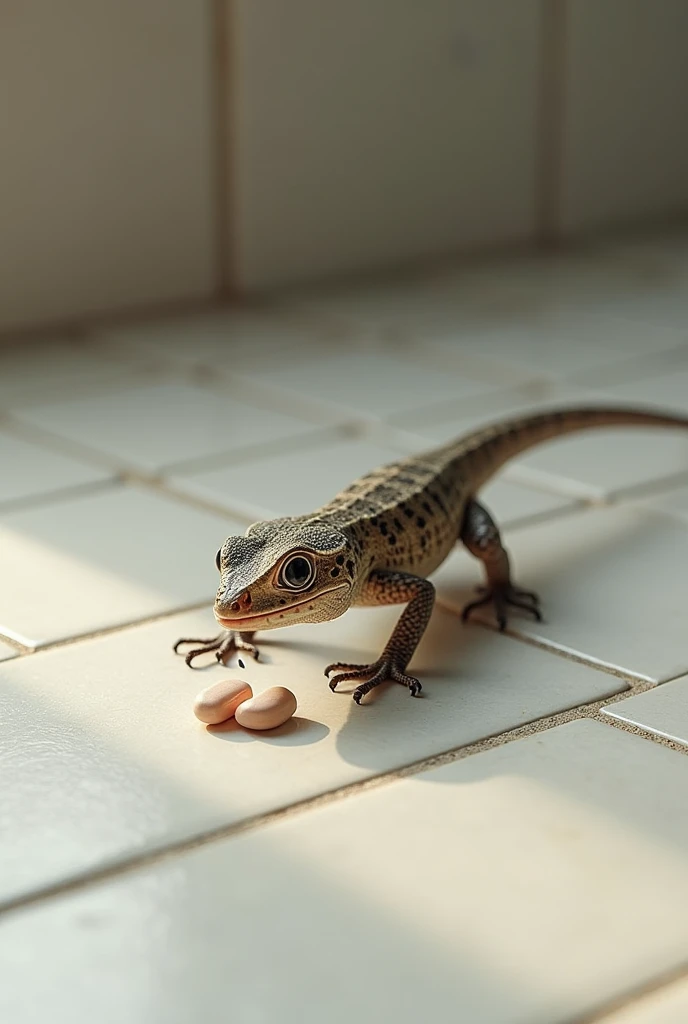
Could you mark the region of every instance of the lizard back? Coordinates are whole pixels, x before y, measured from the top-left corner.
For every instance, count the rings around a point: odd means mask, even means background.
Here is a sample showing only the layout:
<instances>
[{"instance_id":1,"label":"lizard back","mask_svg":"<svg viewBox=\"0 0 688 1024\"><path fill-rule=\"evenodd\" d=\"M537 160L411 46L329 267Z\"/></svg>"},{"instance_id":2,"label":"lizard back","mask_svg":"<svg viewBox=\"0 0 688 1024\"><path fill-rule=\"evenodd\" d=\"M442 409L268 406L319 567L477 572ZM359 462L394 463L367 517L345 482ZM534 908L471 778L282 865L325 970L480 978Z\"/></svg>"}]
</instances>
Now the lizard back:
<instances>
[{"instance_id":1,"label":"lizard back","mask_svg":"<svg viewBox=\"0 0 688 1024\"><path fill-rule=\"evenodd\" d=\"M429 575L444 561L458 539L466 505L508 460L536 445L571 433L598 427L628 426L688 429L688 418L635 409L591 407L579 407L553 410L518 416L479 428L460 438L418 455L412 455L374 470L353 483L315 513L313 518L327 521L347 532L361 558L365 559L364 571L372 569L400 570L423 576Z\"/></svg>"}]
</instances>

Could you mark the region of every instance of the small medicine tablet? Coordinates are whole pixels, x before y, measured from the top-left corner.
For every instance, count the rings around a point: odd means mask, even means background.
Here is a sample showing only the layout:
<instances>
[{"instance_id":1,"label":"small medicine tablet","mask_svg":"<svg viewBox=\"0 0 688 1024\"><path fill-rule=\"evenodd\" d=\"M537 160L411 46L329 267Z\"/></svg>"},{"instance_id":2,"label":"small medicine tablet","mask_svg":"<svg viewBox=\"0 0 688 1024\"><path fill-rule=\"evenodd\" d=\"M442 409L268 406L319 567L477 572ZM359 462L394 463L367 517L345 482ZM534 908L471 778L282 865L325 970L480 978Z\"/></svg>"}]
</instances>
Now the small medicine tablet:
<instances>
[{"instance_id":1,"label":"small medicine tablet","mask_svg":"<svg viewBox=\"0 0 688 1024\"><path fill-rule=\"evenodd\" d=\"M210 725L219 724L233 717L238 707L253 696L252 688L245 680L237 679L230 679L215 683L197 695L194 706L194 714L202 722Z\"/></svg>"},{"instance_id":2,"label":"small medicine tablet","mask_svg":"<svg viewBox=\"0 0 688 1024\"><path fill-rule=\"evenodd\" d=\"M284 724L293 716L297 708L297 701L295 696L289 689L279 686L274 686L244 702L237 708L235 717L238 724L246 728L254 730L269 730Z\"/></svg>"}]
</instances>

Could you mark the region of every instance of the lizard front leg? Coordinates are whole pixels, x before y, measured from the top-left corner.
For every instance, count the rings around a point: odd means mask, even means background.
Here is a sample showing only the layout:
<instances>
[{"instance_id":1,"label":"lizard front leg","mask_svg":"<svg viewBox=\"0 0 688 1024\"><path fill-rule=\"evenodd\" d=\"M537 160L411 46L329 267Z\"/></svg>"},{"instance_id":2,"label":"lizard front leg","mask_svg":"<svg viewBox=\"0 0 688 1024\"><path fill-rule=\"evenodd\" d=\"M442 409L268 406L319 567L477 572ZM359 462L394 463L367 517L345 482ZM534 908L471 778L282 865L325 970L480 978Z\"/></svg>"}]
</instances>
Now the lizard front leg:
<instances>
[{"instance_id":1,"label":"lizard front leg","mask_svg":"<svg viewBox=\"0 0 688 1024\"><path fill-rule=\"evenodd\" d=\"M406 674L406 669L428 624L434 603L435 589L429 581L406 573L386 571L375 571L370 574L361 597L357 603L368 605L384 605L408 603L397 624L381 656L376 662L366 665L354 665L342 663L331 664L324 671L328 678L333 671L338 673L328 681L333 692L339 683L354 679L367 678L353 693L353 699L358 704L369 691L384 681L392 680L407 686L412 696L418 696L422 688L419 680Z\"/></svg>"},{"instance_id":2,"label":"lizard front leg","mask_svg":"<svg viewBox=\"0 0 688 1024\"><path fill-rule=\"evenodd\" d=\"M179 649L180 645L195 644L201 645L185 654L185 662L189 667L194 668L193 661L197 656L214 651L217 661L224 665L227 656L234 651L239 651L247 653L257 660L259 655L258 649L252 642L255 632L241 633L231 630L225 630L216 637L207 639L189 638L181 638L175 644L173 649L176 654L184 655Z\"/></svg>"},{"instance_id":3,"label":"lizard front leg","mask_svg":"<svg viewBox=\"0 0 688 1024\"><path fill-rule=\"evenodd\" d=\"M537 594L515 587L511 580L509 559L500 537L499 531L488 511L473 499L467 505L460 534L461 540L471 553L483 562L488 584L483 590L483 597L465 606L462 613L462 620L467 621L473 611L492 602L500 632L507 626L507 606L519 608L530 614L539 622L542 618Z\"/></svg>"}]
</instances>

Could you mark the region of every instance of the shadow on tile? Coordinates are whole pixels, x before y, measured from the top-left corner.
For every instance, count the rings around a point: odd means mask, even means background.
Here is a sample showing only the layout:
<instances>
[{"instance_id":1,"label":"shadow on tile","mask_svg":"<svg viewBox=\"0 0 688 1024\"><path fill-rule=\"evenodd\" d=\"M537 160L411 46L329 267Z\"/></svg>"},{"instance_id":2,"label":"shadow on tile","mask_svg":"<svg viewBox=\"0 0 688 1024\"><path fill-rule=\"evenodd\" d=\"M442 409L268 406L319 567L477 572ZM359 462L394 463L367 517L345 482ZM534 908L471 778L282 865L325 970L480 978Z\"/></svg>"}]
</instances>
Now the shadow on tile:
<instances>
[{"instance_id":1,"label":"shadow on tile","mask_svg":"<svg viewBox=\"0 0 688 1024\"><path fill-rule=\"evenodd\" d=\"M675 911L688 892L686 815L680 813L687 761L670 752L595 723L578 723L471 759L216 842L60 899L33 906L5 922L0 947L9 980L0 993L3 1019L29 1024L37 1010L62 1020L202 1020L215 1024L231 1019L316 1022L448 1020L508 1024L569 1021L685 960L687 918Z\"/></svg>"},{"instance_id":2,"label":"shadow on tile","mask_svg":"<svg viewBox=\"0 0 688 1024\"><path fill-rule=\"evenodd\" d=\"M346 702L349 708L335 739L338 754L347 764L377 774L384 765L387 770L420 759L422 748L434 744L436 751L457 748L547 716L598 699L597 692L617 693L628 685L616 677L550 654L478 625L463 625L459 618L438 605L409 671L421 680L423 687L421 698L412 698L406 689L394 683L385 683L370 693L358 707L350 698L356 683L347 683L332 698ZM363 661L370 644L362 629L362 658L352 657L352 646L347 646L344 660ZM332 645L332 660L339 660L341 653ZM464 598L469 601L472 592L465 589ZM406 758L399 758L398 750L406 750ZM394 762L388 755L394 750Z\"/></svg>"},{"instance_id":3,"label":"shadow on tile","mask_svg":"<svg viewBox=\"0 0 688 1024\"><path fill-rule=\"evenodd\" d=\"M538 593L542 603L544 622L514 617L509 619L512 632L524 635L553 650L569 651L623 673L659 683L688 671L683 611L688 593L684 577L669 568L681 563L688 549L688 534L683 523L665 515L636 507L613 506L576 513L510 533L507 538L515 580L520 586ZM434 577L440 602L458 614L463 605L466 585L475 575L475 567L464 551L453 554Z\"/></svg>"},{"instance_id":4,"label":"shadow on tile","mask_svg":"<svg viewBox=\"0 0 688 1024\"><path fill-rule=\"evenodd\" d=\"M301 716L295 716L283 725L275 729L263 731L249 730L242 727L233 719L221 724L207 726L207 732L212 735L224 740L238 743L257 741L265 742L280 746L298 746L307 745L319 742L329 735L331 729L323 723Z\"/></svg>"},{"instance_id":5,"label":"shadow on tile","mask_svg":"<svg viewBox=\"0 0 688 1024\"><path fill-rule=\"evenodd\" d=\"M7 899L106 865L263 814L475 741L590 700L605 699L626 686L620 680L475 627L463 627L456 617L438 607L412 667L424 682L424 700L414 699L399 685L382 688L373 703L357 707L347 693L331 694L322 670L330 660L368 661L378 656L398 618L399 609L355 609L335 623L291 628L271 649L274 664L247 663L246 676L255 690L286 684L297 695L299 722L275 736L211 734L192 716L193 696L212 678L222 678L222 668L200 678L169 650L177 636L211 635L213 618L209 612L184 615L3 663L1 672L0 719L3 723L3 817L12 824L13 843L0 846L0 899Z\"/></svg>"},{"instance_id":6,"label":"shadow on tile","mask_svg":"<svg viewBox=\"0 0 688 1024\"><path fill-rule=\"evenodd\" d=\"M32 648L133 621L211 599L217 583L212 554L229 530L236 532L242 528L230 519L180 503L142 487L120 486L79 497L64 497L51 503L0 516L0 572L4 581L0 597L0 626L5 634Z\"/></svg>"}]
</instances>

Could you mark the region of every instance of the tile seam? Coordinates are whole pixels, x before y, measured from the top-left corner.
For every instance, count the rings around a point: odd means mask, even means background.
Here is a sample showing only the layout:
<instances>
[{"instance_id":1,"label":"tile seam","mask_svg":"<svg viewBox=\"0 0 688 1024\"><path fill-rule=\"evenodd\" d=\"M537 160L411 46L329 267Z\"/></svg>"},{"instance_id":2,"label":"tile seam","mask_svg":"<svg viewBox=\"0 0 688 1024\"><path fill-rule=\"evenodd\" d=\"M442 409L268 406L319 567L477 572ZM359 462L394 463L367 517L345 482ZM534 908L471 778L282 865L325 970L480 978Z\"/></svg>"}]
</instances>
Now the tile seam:
<instances>
[{"instance_id":1,"label":"tile seam","mask_svg":"<svg viewBox=\"0 0 688 1024\"><path fill-rule=\"evenodd\" d=\"M625 728L610 717L602 715L602 708L648 689L651 685L639 683L636 687L550 715L465 745L420 759L403 766L304 799L290 805L250 817L232 824L217 827L159 848L121 858L116 861L0 902L0 917L122 876L212 843L250 832L283 820L422 773L576 721L591 720L611 728L616 727L688 757L688 748L660 736L638 728Z\"/></svg>"},{"instance_id":2,"label":"tile seam","mask_svg":"<svg viewBox=\"0 0 688 1024\"><path fill-rule=\"evenodd\" d=\"M613 1024L613 1019L619 1011L629 1008L641 1002L644 998L661 992L682 980L688 979L688 959L676 966L659 973L649 980L606 1001L589 1011L566 1019L562 1024L603 1024L611 1019Z\"/></svg>"}]
</instances>

